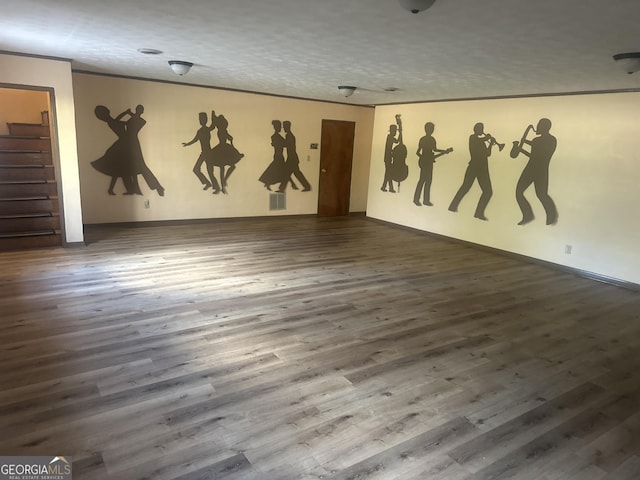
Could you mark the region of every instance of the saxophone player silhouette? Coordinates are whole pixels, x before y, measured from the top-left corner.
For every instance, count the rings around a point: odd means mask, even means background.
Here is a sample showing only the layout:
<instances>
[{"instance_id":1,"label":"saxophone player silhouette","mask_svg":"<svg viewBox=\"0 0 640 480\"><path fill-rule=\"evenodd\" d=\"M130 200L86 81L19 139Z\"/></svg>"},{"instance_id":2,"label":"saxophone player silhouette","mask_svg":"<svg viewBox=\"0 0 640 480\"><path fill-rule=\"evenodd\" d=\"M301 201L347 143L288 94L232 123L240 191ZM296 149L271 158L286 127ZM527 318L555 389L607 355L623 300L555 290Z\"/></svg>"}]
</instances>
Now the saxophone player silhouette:
<instances>
[{"instance_id":1,"label":"saxophone player silhouette","mask_svg":"<svg viewBox=\"0 0 640 480\"><path fill-rule=\"evenodd\" d=\"M550 161L556 149L557 143L556 137L550 134L552 123L548 118L543 118L538 121L536 128L529 124L520 141L514 141L510 156L515 159L521 153L528 157L529 159L517 183L516 190L516 199L522 213L522 219L517 225L524 225L531 222L535 218L530 204L524 196L524 192L533 183L536 195L540 201L546 213L546 225L557 224L558 214L554 201L548 193L549 171ZM532 129L537 136L530 140L526 138ZM530 145L530 152L523 149L524 145Z\"/></svg>"}]
</instances>

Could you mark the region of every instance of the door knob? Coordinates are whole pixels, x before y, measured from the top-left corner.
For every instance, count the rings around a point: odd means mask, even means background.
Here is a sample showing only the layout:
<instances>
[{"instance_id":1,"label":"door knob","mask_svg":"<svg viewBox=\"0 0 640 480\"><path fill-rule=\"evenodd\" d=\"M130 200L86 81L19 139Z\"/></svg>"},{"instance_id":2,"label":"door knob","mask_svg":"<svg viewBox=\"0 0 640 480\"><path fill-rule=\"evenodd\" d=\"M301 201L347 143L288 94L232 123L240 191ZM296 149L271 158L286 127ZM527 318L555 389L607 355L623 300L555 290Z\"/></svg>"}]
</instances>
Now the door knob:
<instances>
[{"instance_id":1,"label":"door knob","mask_svg":"<svg viewBox=\"0 0 640 480\"><path fill-rule=\"evenodd\" d=\"M324 168L322 168L321 171L322 173L326 173L328 171Z\"/></svg>"}]
</instances>

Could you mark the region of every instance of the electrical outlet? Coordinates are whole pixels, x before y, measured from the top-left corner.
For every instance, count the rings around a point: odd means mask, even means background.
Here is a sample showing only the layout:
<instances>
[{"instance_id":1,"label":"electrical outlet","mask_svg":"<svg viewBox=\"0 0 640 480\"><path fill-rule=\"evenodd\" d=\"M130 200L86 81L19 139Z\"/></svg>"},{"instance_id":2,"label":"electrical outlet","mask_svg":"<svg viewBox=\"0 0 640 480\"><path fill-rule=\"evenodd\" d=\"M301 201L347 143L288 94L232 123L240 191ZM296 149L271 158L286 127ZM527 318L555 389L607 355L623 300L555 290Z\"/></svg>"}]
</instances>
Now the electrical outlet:
<instances>
[{"instance_id":1,"label":"electrical outlet","mask_svg":"<svg viewBox=\"0 0 640 480\"><path fill-rule=\"evenodd\" d=\"M572 245L567 244L566 246L565 244L565 254L571 254L572 252Z\"/></svg>"},{"instance_id":2,"label":"electrical outlet","mask_svg":"<svg viewBox=\"0 0 640 480\"><path fill-rule=\"evenodd\" d=\"M145 209L149 209L150 208L150 204L149 200L145 200L144 203L144 207Z\"/></svg>"}]
</instances>

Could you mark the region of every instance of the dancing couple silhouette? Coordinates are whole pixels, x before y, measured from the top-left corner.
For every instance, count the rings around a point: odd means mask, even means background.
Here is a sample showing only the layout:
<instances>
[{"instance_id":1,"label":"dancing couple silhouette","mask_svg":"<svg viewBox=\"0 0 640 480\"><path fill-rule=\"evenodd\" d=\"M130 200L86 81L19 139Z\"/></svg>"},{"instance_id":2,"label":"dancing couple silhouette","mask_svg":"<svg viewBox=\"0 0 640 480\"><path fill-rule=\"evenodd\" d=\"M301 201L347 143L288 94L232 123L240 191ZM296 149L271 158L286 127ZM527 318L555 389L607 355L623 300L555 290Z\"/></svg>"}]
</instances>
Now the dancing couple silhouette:
<instances>
[{"instance_id":1,"label":"dancing couple silhouette","mask_svg":"<svg viewBox=\"0 0 640 480\"><path fill-rule=\"evenodd\" d=\"M94 168L100 172L111 177L108 193L115 196L114 188L118 179L122 179L126 190L123 195L142 195L137 175L142 175L149 188L156 191L160 196L164 196L165 190L146 164L143 155L138 136L141 129L145 126L146 122L142 117L144 110L143 105L137 105L134 113L129 108L113 118L107 106L97 105L94 111L97 118L105 122L118 138L106 151L104 155L91 163Z\"/></svg>"},{"instance_id":2,"label":"dancing couple silhouette","mask_svg":"<svg viewBox=\"0 0 640 480\"><path fill-rule=\"evenodd\" d=\"M290 183L294 191L299 189L291 177L295 176L303 187L302 191L307 192L311 190L311 186L299 168L299 158L296 149L296 139L291 130L291 121L286 121L282 122L278 120L273 120L272 125L274 129L274 133L271 137L271 144L274 149L274 155L272 161L259 178L267 190L271 191L271 185L278 184L278 192L282 193L286 191L287 184ZM283 138L281 132L284 127L285 135ZM286 158L284 154L285 148L287 153Z\"/></svg>"},{"instance_id":3,"label":"dancing couple silhouette","mask_svg":"<svg viewBox=\"0 0 640 480\"><path fill-rule=\"evenodd\" d=\"M200 126L193 139L188 142L183 142L182 146L187 147L199 141L201 148L201 152L193 168L193 172L204 186L204 190L213 187L213 194L217 194L221 191L227 195L227 185L229 177L235 169L237 162L245 156L237 150L233 144L233 138L228 131L228 122L223 115L217 115L212 109L211 116L211 123L207 127L207 114L201 111L198 115ZM211 132L217 128L218 145L211 148ZM214 172L214 165L220 168L220 183L216 178ZM206 164L208 179L202 172L202 164Z\"/></svg>"}]
</instances>

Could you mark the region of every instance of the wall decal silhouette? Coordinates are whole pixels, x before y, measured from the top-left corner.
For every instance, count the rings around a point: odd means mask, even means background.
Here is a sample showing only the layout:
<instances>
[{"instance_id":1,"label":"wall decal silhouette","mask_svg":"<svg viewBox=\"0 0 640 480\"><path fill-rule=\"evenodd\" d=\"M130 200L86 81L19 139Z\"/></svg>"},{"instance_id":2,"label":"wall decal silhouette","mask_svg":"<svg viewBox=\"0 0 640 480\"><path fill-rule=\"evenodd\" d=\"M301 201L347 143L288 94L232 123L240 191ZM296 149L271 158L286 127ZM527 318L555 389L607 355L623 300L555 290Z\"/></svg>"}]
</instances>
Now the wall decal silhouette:
<instances>
[{"instance_id":1,"label":"wall decal silhouette","mask_svg":"<svg viewBox=\"0 0 640 480\"><path fill-rule=\"evenodd\" d=\"M164 196L165 190L145 163L138 136L141 129L145 126L146 122L142 117L144 110L143 105L137 105L135 112L128 109L113 118L108 108L102 105L97 105L94 111L97 118L105 122L118 138L105 152L103 156L90 163L96 170L111 177L111 181L108 190L109 195L115 195L114 188L118 178L122 178L126 190L124 195L142 195L138 180L138 175L142 175L150 189L155 190L160 196Z\"/></svg>"},{"instance_id":2,"label":"wall decal silhouette","mask_svg":"<svg viewBox=\"0 0 640 480\"><path fill-rule=\"evenodd\" d=\"M259 181L263 183L266 189L271 191L271 185L276 184L280 184L286 177L286 168L284 155L285 139L281 134L282 128L282 122L278 120L273 120L272 125L274 129L274 133L271 137L271 145L273 146L274 152L273 159L259 178ZM298 187L292 186L293 189Z\"/></svg>"},{"instance_id":3,"label":"wall decal silhouette","mask_svg":"<svg viewBox=\"0 0 640 480\"><path fill-rule=\"evenodd\" d=\"M292 188L295 188L295 183L291 180L291 175L296 177L303 187L302 192L307 192L311 190L311 186L299 168L299 157L296 148L296 139L291 130L291 121L283 121L282 126L285 132L285 142L286 158L285 163L287 175L280 184L278 192L284 192L289 181L292 185Z\"/></svg>"},{"instance_id":4,"label":"wall decal silhouette","mask_svg":"<svg viewBox=\"0 0 640 480\"><path fill-rule=\"evenodd\" d=\"M212 123L217 129L218 144L212 148L210 158L207 162L207 170L214 186L214 194L219 193L215 189L213 166L218 166L220 171L220 182L223 194L227 194L226 187L230 176L236 168L236 164L245 156L234 147L233 138L228 131L228 122L223 115L216 116L215 111L212 111Z\"/></svg>"},{"instance_id":5,"label":"wall decal silhouette","mask_svg":"<svg viewBox=\"0 0 640 480\"><path fill-rule=\"evenodd\" d=\"M391 124L389 127L389 131L385 142L384 159L385 170L383 182L381 190L385 192L389 191L395 193L391 175L393 159L393 148L395 143L399 143L396 137L397 129L397 125Z\"/></svg>"},{"instance_id":6,"label":"wall decal silhouette","mask_svg":"<svg viewBox=\"0 0 640 480\"><path fill-rule=\"evenodd\" d=\"M211 124L207 126L207 115L203 111L198 114L200 126L192 140L181 143L185 147L189 146L198 141L201 147L201 152L193 168L193 172L204 186L204 191L213 186L213 194L223 193L227 194L227 186L229 177L235 169L237 162L245 156L237 150L233 144L233 138L228 131L228 122L223 115L217 115L212 109L211 116ZM217 128L218 145L211 148L211 132ZM214 172L215 165L220 169L220 183L216 178ZM205 162L209 179L202 172L202 166Z\"/></svg>"},{"instance_id":7,"label":"wall decal silhouette","mask_svg":"<svg viewBox=\"0 0 640 480\"><path fill-rule=\"evenodd\" d=\"M420 197L423 193L423 200L422 205L433 206L430 200L430 189L432 181L433 171L433 165L438 157L452 152L454 148L442 149L438 149L436 145L436 140L432 135L436 126L431 122L427 122L424 127L425 135L419 140L419 144L416 153L418 157L418 163L420 170L420 176L414 194L414 204L421 206Z\"/></svg>"},{"instance_id":8,"label":"wall decal silhouette","mask_svg":"<svg viewBox=\"0 0 640 480\"><path fill-rule=\"evenodd\" d=\"M548 193L549 169L550 160L556 150L557 140L550 132L552 124L548 118L541 118L535 128L531 124L527 127L520 141L514 141L510 156L515 159L521 153L528 157L529 159L518 181L516 188L516 199L523 215L518 225L525 225L535 218L530 204L524 196L525 190L533 183L536 195L544 207L546 214L546 225L557 224L558 214L555 204ZM532 129L537 136L530 140L526 138ZM530 151L523 150L524 145L530 145Z\"/></svg>"},{"instance_id":9,"label":"wall decal silhouette","mask_svg":"<svg viewBox=\"0 0 640 480\"><path fill-rule=\"evenodd\" d=\"M406 179L408 175L408 167L406 163L407 151L406 147L403 142L402 123L400 114L395 115L396 124L391 124L389 128L389 132L386 139L384 157L385 171L384 178L381 190L385 192L397 193L394 188L393 181L397 181L399 192L400 183ZM398 133L398 137L396 139L396 133Z\"/></svg>"},{"instance_id":10,"label":"wall decal silhouette","mask_svg":"<svg viewBox=\"0 0 640 480\"><path fill-rule=\"evenodd\" d=\"M397 114L395 117L398 128L398 144L393 148L393 152L392 175L391 173L392 180L398 182L398 190L399 192L400 183L406 179L408 175L408 167L406 163L407 153L407 149L403 141L403 133L401 115Z\"/></svg>"},{"instance_id":11,"label":"wall decal silhouette","mask_svg":"<svg viewBox=\"0 0 640 480\"><path fill-rule=\"evenodd\" d=\"M274 149L274 153L272 161L258 179L264 185L267 190L271 191L271 186L275 184L279 184L278 192L285 192L287 184L290 183L294 191L299 189L291 177L292 175L296 177L303 187L302 191L307 192L311 190L311 186L302 172L299 167L299 159L296 148L296 139L291 130L291 121L272 120L272 125L274 129L274 133L271 137L271 144ZM281 132L284 127L285 137L282 136ZM286 160L284 153L286 148Z\"/></svg>"},{"instance_id":12,"label":"wall decal silhouette","mask_svg":"<svg viewBox=\"0 0 640 480\"><path fill-rule=\"evenodd\" d=\"M204 186L204 191L213 186L214 186L214 190L221 190L215 177L208 179L202 172L202 166L211 155L211 131L215 128L215 124L213 122L207 127L207 114L201 111L198 115L200 126L193 139L188 142L184 142L181 144L185 147L192 145L197 142L200 142L201 152L193 168L193 171L196 176Z\"/></svg>"},{"instance_id":13,"label":"wall decal silhouette","mask_svg":"<svg viewBox=\"0 0 640 480\"><path fill-rule=\"evenodd\" d=\"M476 179L482 191L482 193L475 210L474 217L486 221L485 210L493 192L489 174L488 163L488 158L491 154L493 145L498 145L501 152L505 144L498 144L494 137L489 134L484 134L484 124L480 122L474 125L473 133L469 138L469 142L470 160L464 176L463 182L453 199L449 207L450 211L456 212L462 199L470 189Z\"/></svg>"}]
</instances>

